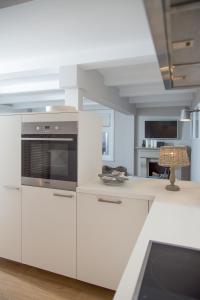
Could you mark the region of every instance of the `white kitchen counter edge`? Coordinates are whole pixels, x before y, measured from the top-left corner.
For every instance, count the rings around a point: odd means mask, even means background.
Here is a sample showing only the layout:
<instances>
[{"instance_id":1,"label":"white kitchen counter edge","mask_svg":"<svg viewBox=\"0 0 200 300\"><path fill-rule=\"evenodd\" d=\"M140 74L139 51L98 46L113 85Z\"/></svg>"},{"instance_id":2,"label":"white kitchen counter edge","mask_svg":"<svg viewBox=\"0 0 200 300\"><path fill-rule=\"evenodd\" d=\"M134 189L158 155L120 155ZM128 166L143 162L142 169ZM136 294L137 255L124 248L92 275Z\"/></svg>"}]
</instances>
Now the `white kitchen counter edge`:
<instances>
[{"instance_id":1,"label":"white kitchen counter edge","mask_svg":"<svg viewBox=\"0 0 200 300\"><path fill-rule=\"evenodd\" d=\"M146 179L139 177L130 177L130 180L122 185L118 186L111 186L103 184L100 179L90 183L84 185L79 187L77 187L77 192L82 193L86 193L96 195L104 195L114 197L120 197L134 199L151 201L155 198L154 194L155 192L148 189L149 190L142 190L140 189L141 183L142 182L146 181Z\"/></svg>"}]
</instances>

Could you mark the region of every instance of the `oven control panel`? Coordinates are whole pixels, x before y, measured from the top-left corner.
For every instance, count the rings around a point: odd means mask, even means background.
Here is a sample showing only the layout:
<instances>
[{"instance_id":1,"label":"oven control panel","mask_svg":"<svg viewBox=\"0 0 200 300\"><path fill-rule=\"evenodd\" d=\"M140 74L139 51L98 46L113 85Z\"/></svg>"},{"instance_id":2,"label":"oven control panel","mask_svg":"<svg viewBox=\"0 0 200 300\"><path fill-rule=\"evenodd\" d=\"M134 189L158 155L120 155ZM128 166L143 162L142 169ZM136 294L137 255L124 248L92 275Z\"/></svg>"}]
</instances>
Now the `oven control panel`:
<instances>
[{"instance_id":1,"label":"oven control panel","mask_svg":"<svg viewBox=\"0 0 200 300\"><path fill-rule=\"evenodd\" d=\"M22 126L22 135L27 134L78 134L78 122L74 121L68 121L64 122L54 122L42 123L44 122L36 123L23 123Z\"/></svg>"}]
</instances>

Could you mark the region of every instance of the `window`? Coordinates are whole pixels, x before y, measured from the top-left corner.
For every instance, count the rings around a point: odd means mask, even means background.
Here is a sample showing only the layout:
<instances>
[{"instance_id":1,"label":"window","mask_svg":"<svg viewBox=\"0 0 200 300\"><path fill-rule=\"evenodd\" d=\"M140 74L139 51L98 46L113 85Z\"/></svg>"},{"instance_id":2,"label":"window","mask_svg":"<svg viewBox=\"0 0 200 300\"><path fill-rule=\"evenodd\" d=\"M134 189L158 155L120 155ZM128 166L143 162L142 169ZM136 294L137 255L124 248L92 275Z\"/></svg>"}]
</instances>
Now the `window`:
<instances>
[{"instance_id":1,"label":"window","mask_svg":"<svg viewBox=\"0 0 200 300\"><path fill-rule=\"evenodd\" d=\"M95 102L88 99L84 98L84 110L91 111L92 111L98 114L102 119L102 160L107 161L113 161L114 159L114 111L110 109L106 109L106 107L102 106Z\"/></svg>"},{"instance_id":2,"label":"window","mask_svg":"<svg viewBox=\"0 0 200 300\"><path fill-rule=\"evenodd\" d=\"M113 161L114 159L114 111L110 110L102 110L97 112L102 118L102 159L106 161Z\"/></svg>"}]
</instances>

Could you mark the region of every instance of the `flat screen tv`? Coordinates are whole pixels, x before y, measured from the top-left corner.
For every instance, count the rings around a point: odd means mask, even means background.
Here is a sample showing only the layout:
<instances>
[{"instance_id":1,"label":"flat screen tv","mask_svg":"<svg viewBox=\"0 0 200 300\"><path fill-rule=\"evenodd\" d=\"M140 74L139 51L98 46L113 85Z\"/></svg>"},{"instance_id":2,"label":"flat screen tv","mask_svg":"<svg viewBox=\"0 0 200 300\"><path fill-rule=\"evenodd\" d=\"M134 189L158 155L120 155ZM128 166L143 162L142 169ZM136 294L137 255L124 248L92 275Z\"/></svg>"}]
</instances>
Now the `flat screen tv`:
<instances>
[{"instance_id":1,"label":"flat screen tv","mask_svg":"<svg viewBox=\"0 0 200 300\"><path fill-rule=\"evenodd\" d=\"M177 139L178 137L178 126L177 121L145 121L145 138L158 139Z\"/></svg>"}]
</instances>

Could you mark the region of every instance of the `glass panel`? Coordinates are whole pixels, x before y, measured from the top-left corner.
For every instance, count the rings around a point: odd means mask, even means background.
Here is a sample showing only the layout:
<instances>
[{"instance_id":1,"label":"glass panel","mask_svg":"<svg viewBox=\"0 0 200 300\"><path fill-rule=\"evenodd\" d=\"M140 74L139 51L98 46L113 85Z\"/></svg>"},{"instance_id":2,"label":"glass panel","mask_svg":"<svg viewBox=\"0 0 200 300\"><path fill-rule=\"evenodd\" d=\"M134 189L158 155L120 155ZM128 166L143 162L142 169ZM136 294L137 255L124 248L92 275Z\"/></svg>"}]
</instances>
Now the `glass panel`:
<instances>
[{"instance_id":1,"label":"glass panel","mask_svg":"<svg viewBox=\"0 0 200 300\"><path fill-rule=\"evenodd\" d=\"M102 129L102 152L103 160L108 161L112 161L114 158L114 112L112 111L105 111L102 113L101 111L101 115L107 116L107 118L104 118L104 121ZM106 119L109 122L105 122Z\"/></svg>"},{"instance_id":2,"label":"glass panel","mask_svg":"<svg viewBox=\"0 0 200 300\"><path fill-rule=\"evenodd\" d=\"M77 157L76 142L56 141L34 141L28 140L22 142L22 153L23 157L22 162L22 176L24 177L37 178L57 180L68 181L76 181L77 173Z\"/></svg>"},{"instance_id":3,"label":"glass panel","mask_svg":"<svg viewBox=\"0 0 200 300\"><path fill-rule=\"evenodd\" d=\"M84 109L87 110L92 110L100 116L102 123L102 159L105 161L113 161L114 159L114 111L109 109L102 109L100 105L98 109L98 104L88 99L84 99ZM91 105L93 102L94 106Z\"/></svg>"},{"instance_id":4,"label":"glass panel","mask_svg":"<svg viewBox=\"0 0 200 300\"><path fill-rule=\"evenodd\" d=\"M109 133L107 131L103 131L102 136L102 154L105 155L109 155Z\"/></svg>"},{"instance_id":5,"label":"glass panel","mask_svg":"<svg viewBox=\"0 0 200 300\"><path fill-rule=\"evenodd\" d=\"M68 149L61 149L57 148L59 149L52 149L48 152L50 152L50 175L51 179L55 179L66 180L66 177L67 179L69 173L68 170L69 169L68 162Z\"/></svg>"}]
</instances>

